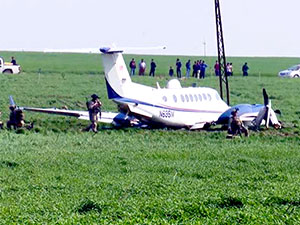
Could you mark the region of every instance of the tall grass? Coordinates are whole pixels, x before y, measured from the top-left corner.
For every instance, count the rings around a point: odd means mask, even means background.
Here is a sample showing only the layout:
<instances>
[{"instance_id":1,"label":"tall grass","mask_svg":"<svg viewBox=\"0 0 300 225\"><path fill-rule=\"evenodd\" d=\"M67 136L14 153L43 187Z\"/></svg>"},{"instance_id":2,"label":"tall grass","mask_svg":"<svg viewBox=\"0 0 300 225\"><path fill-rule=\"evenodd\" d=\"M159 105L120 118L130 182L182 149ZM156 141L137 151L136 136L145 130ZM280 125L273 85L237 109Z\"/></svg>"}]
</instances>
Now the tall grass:
<instances>
[{"instance_id":1,"label":"tall grass","mask_svg":"<svg viewBox=\"0 0 300 225\"><path fill-rule=\"evenodd\" d=\"M0 224L143 224L297 224L300 219L299 172L300 168L299 129L300 110L298 96L299 79L279 79L276 74L279 68L295 63L296 59L266 58L232 58L233 63L237 65L247 60L250 65L252 74L248 77L243 77L237 74L230 78L231 104L243 103L263 103L262 87L266 88L272 101L272 107L281 109L284 128L278 131L264 129L260 132L251 132L250 137L227 140L225 132L188 131L178 130L115 129L103 126L99 134L80 132L89 122L63 117L30 113L26 113L26 120L35 121L35 129L28 131L0 130ZM72 109L85 109L86 97L95 92L100 95L105 111L116 111L116 105L107 99L102 66L99 55L13 53L24 69L24 73L17 75L0 75L0 108L3 113L2 120L6 121L8 117L8 95L13 95L18 105L27 106L60 107L65 105ZM168 79L165 72L169 65L175 62L176 57L159 56L143 56L147 60L153 57L159 66L156 78L134 76L133 81L154 86L157 81L164 87ZM195 82L199 86L210 86L218 89L218 80L212 75L200 81L193 78L182 80L183 86L188 86ZM132 58L137 56L126 56L127 63ZM206 58L210 65L215 59ZM7 59L12 53L5 53ZM41 75L37 72L41 67ZM256 71L261 71L261 77Z\"/></svg>"}]
</instances>

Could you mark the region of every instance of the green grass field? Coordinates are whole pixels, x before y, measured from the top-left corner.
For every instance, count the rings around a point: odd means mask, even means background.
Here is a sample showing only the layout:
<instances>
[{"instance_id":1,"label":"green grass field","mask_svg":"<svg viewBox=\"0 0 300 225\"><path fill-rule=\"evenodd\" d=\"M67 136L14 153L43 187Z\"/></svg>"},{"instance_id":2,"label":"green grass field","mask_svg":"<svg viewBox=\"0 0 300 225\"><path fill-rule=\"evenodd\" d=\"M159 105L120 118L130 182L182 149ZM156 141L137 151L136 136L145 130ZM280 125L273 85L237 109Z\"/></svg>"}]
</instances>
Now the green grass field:
<instances>
[{"instance_id":1,"label":"green grass field","mask_svg":"<svg viewBox=\"0 0 300 225\"><path fill-rule=\"evenodd\" d=\"M0 224L252 224L300 224L300 142L299 131L300 108L299 93L300 79L279 79L277 72L299 62L297 58L228 58L234 64L234 77L230 77L231 104L244 103L263 103L262 88L265 87L272 101L273 108L282 110L282 116L278 118L283 122L284 128L278 131L272 129L259 132L251 132L249 138L226 139L226 132L187 131L179 130L112 129L104 125L98 134L80 132L89 122L64 117L31 113L26 112L26 120L35 121L35 130L0 131ZM3 113L2 120L6 121L8 117L8 96L13 95L18 105L42 107L61 107L65 105L72 109L85 109L86 98L95 92L101 97L104 111L116 111L116 105L107 99L102 63L100 55L24 53L5 52L0 54L8 61L11 54L15 56L22 67L23 73L19 75L0 75L0 109ZM158 82L164 87L168 79L167 73L170 65L174 66L177 56L139 56L126 55L127 65L133 56L137 61L143 57L149 65L151 57L156 60L158 67L156 78L134 76L133 81L153 86ZM209 69L207 79L199 81L193 78L181 81L184 87L196 82L198 86L210 86L218 89L218 81ZM250 65L249 77L241 77L240 69L245 60ZM206 62L212 67L215 61L215 57L205 57ZM180 57L183 62L190 57Z\"/></svg>"}]
</instances>

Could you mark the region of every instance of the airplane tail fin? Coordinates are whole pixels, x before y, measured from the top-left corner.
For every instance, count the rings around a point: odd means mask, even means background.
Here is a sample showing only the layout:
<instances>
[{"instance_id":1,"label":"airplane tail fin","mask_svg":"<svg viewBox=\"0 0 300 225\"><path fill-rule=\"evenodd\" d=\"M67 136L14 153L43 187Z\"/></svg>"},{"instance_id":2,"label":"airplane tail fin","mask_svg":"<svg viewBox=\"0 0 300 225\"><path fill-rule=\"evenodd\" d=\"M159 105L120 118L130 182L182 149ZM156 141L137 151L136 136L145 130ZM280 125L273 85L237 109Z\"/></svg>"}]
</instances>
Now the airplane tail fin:
<instances>
[{"instance_id":1,"label":"airplane tail fin","mask_svg":"<svg viewBox=\"0 0 300 225\"><path fill-rule=\"evenodd\" d=\"M126 87L131 84L131 79L125 63L124 58L123 60L122 50L116 50L108 48L102 48L99 50L103 53L102 56L103 64L105 72L106 85L107 85L108 98L111 99L119 97L123 97L125 92L126 92Z\"/></svg>"}]
</instances>

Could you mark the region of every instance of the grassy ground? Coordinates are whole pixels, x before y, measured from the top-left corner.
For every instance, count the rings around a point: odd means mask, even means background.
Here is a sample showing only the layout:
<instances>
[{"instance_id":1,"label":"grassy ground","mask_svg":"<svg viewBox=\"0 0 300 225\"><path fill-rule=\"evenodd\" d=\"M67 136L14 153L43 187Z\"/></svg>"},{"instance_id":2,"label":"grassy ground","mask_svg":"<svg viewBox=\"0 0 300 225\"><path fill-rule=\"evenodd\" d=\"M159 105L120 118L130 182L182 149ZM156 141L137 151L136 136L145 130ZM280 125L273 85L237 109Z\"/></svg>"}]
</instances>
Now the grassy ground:
<instances>
[{"instance_id":1,"label":"grassy ground","mask_svg":"<svg viewBox=\"0 0 300 225\"><path fill-rule=\"evenodd\" d=\"M271 129L256 133L252 132L249 138L226 140L226 132L198 132L163 130L123 129L119 130L104 128L97 134L80 132L89 122L64 117L27 113L26 118L31 121L35 121L36 127L33 131L0 131L0 224L38 224L42 223L59 224L137 224L264 224L268 223L285 224L297 224L300 220L299 169L300 171L299 132L300 106L298 98L300 79L281 79L277 77L277 71L297 63L297 59L289 58L229 58L236 67L235 76L230 78L231 96L231 103L262 103L262 87L266 88L272 100L273 109L279 108L282 112L280 119L284 124L284 129L277 131ZM85 109L86 97L95 92L101 96L105 111L116 111L116 106L107 99L102 65L100 55L13 53L22 66L24 73L20 75L0 75L0 108L3 112L2 120L8 120L8 96L13 94L18 105L29 106L59 107L66 105L71 109ZM164 87L168 79L166 75L169 65L174 65L176 57L146 56L147 63L153 57L158 63L157 78L133 77L134 81L154 86L157 81ZM209 76L206 80L199 81L195 79L183 80L183 87L196 82L199 86L218 87L218 80L213 76ZM249 78L242 77L239 73L239 68L246 60L251 68ZM213 65L215 58L205 58L209 65ZM133 57L137 59L143 57L130 55L125 57L127 62ZM0 53L8 60L11 53ZM183 62L188 58L181 57Z\"/></svg>"}]
</instances>

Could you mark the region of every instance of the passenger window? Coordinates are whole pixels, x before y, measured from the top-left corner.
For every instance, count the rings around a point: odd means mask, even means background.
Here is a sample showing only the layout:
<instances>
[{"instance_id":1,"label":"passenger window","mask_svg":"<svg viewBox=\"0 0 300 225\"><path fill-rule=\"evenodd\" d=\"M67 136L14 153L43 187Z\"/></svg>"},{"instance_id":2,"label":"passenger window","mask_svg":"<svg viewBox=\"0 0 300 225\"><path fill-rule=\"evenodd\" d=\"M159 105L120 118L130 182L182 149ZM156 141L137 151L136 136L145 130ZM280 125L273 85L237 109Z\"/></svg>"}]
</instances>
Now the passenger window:
<instances>
[{"instance_id":1,"label":"passenger window","mask_svg":"<svg viewBox=\"0 0 300 225\"><path fill-rule=\"evenodd\" d=\"M207 99L206 94L204 93L201 95L203 96L203 100L206 101Z\"/></svg>"},{"instance_id":2,"label":"passenger window","mask_svg":"<svg viewBox=\"0 0 300 225\"><path fill-rule=\"evenodd\" d=\"M191 102L193 102L193 98L192 94L189 94L189 99L190 97Z\"/></svg>"},{"instance_id":3,"label":"passenger window","mask_svg":"<svg viewBox=\"0 0 300 225\"><path fill-rule=\"evenodd\" d=\"M202 97L201 94L198 94L199 101L202 101Z\"/></svg>"},{"instance_id":4,"label":"passenger window","mask_svg":"<svg viewBox=\"0 0 300 225\"><path fill-rule=\"evenodd\" d=\"M197 103L198 99L198 98L196 94L194 94L194 98Z\"/></svg>"},{"instance_id":5,"label":"passenger window","mask_svg":"<svg viewBox=\"0 0 300 225\"><path fill-rule=\"evenodd\" d=\"M173 95L173 99L176 104L177 101L177 99L176 95Z\"/></svg>"},{"instance_id":6,"label":"passenger window","mask_svg":"<svg viewBox=\"0 0 300 225\"><path fill-rule=\"evenodd\" d=\"M216 93L216 99L219 100L220 100L220 95L219 97L218 93Z\"/></svg>"},{"instance_id":7,"label":"passenger window","mask_svg":"<svg viewBox=\"0 0 300 225\"><path fill-rule=\"evenodd\" d=\"M185 100L183 95L181 95L181 98L182 102L185 102Z\"/></svg>"},{"instance_id":8,"label":"passenger window","mask_svg":"<svg viewBox=\"0 0 300 225\"><path fill-rule=\"evenodd\" d=\"M211 102L212 98L210 94L209 94L207 94L209 102L210 100Z\"/></svg>"},{"instance_id":9,"label":"passenger window","mask_svg":"<svg viewBox=\"0 0 300 225\"><path fill-rule=\"evenodd\" d=\"M189 98L187 94L185 96L186 101L189 102Z\"/></svg>"},{"instance_id":10,"label":"passenger window","mask_svg":"<svg viewBox=\"0 0 300 225\"><path fill-rule=\"evenodd\" d=\"M167 97L165 96L163 96L163 99L162 97L163 101L167 102Z\"/></svg>"}]
</instances>

